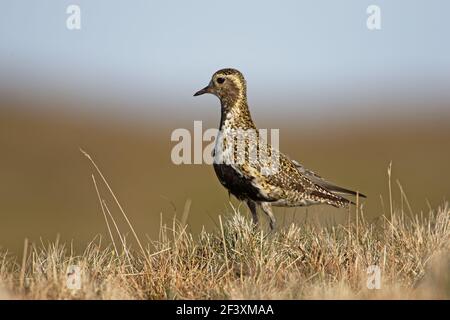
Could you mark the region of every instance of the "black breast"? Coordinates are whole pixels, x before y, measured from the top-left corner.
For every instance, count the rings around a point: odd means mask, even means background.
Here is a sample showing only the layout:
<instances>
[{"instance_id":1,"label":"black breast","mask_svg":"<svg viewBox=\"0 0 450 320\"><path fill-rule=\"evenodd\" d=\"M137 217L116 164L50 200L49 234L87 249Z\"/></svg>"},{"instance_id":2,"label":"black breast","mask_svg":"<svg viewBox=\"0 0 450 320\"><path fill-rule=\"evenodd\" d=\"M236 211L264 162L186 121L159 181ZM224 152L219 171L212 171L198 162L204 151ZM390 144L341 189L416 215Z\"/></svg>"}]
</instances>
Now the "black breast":
<instances>
[{"instance_id":1,"label":"black breast","mask_svg":"<svg viewBox=\"0 0 450 320\"><path fill-rule=\"evenodd\" d=\"M257 188L251 184L252 179L248 179L239 174L232 166L224 164L213 164L217 176L222 185L226 188L236 197L241 200L250 199L256 201L267 201L267 199L261 195L258 188Z\"/></svg>"}]
</instances>

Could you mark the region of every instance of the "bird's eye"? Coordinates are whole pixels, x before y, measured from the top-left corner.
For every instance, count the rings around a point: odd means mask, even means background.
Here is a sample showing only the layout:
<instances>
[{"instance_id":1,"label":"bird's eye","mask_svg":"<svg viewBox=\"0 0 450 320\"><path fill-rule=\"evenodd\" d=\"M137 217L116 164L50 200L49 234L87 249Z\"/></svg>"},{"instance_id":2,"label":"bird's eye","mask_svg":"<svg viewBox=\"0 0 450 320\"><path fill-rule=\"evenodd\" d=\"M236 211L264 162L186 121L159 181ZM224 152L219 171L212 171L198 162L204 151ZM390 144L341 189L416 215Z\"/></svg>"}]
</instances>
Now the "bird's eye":
<instances>
[{"instance_id":1,"label":"bird's eye","mask_svg":"<svg viewBox=\"0 0 450 320\"><path fill-rule=\"evenodd\" d=\"M220 78L222 77L218 78L217 79L217 83L221 84L224 83L225 79L226 78Z\"/></svg>"}]
</instances>

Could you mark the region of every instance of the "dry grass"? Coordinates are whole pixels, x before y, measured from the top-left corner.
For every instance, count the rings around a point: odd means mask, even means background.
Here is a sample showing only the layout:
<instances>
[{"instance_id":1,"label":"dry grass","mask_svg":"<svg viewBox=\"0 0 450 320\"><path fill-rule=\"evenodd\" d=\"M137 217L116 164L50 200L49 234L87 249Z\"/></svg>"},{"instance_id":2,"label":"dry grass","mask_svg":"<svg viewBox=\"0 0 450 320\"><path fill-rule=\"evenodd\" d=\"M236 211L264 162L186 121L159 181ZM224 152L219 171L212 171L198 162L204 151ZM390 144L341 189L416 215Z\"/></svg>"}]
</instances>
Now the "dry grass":
<instances>
[{"instance_id":1,"label":"dry grass","mask_svg":"<svg viewBox=\"0 0 450 320\"><path fill-rule=\"evenodd\" d=\"M365 220L361 207L350 213L348 223L335 226L326 226L308 221L298 224L290 224L272 233L254 229L249 218L244 216L235 208L224 218L220 217L216 230L212 232L204 231L197 235L190 233L186 224L190 203L187 203L181 221L174 218L170 226L160 223L160 232L157 240L140 241L130 222L104 177L90 157L86 155L91 162L103 185L127 222L136 243L137 250L132 249L118 226L94 179L99 201L112 241L105 245L100 237L89 243L82 254L75 254L71 246L59 242L35 244L25 241L23 257L14 257L5 252L0 254L0 298L51 299L339 299L411 299L450 299L450 279L448 273L450 265L450 208L447 203L424 216L412 214L403 191L400 206L396 209L391 198L389 217L383 215L371 222ZM74 264L81 269L81 287L78 291L67 287L67 269ZM381 288L369 290L367 286L367 267L377 265L381 271Z\"/></svg>"},{"instance_id":2,"label":"dry grass","mask_svg":"<svg viewBox=\"0 0 450 320\"><path fill-rule=\"evenodd\" d=\"M30 244L25 259L15 259L4 253L0 256L0 298L53 299L230 299L377 298L435 298L446 299L450 297L449 260L450 208L446 204L425 218L411 218L395 212L391 219L383 217L374 223L369 223L362 218L348 224L325 228L306 222L300 225L291 225L278 232L269 235L253 229L249 219L236 212L224 220L223 227L212 233L204 231L196 236L186 231L186 227L176 221L170 226L162 225L158 240L148 242L145 252L134 252L125 247L118 248L119 254L110 246L103 248L100 238L90 243L81 255L75 255L68 246L56 242L45 245ZM71 265L78 265L82 271L82 283L80 291L66 288L67 268ZM378 265L381 269L381 289L367 290L367 267L371 265Z\"/></svg>"}]
</instances>

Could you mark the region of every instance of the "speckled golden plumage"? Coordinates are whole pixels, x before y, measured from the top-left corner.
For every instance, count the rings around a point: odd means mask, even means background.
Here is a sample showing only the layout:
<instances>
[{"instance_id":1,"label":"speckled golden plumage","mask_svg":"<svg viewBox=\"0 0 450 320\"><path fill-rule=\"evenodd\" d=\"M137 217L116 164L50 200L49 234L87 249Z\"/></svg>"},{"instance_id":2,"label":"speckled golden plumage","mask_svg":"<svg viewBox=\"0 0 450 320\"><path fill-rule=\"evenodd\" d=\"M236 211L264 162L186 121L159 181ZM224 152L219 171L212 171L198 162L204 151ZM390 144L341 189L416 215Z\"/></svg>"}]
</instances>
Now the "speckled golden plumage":
<instances>
[{"instance_id":1,"label":"speckled golden plumage","mask_svg":"<svg viewBox=\"0 0 450 320\"><path fill-rule=\"evenodd\" d=\"M255 207L260 206L265 214L270 218L270 225L273 230L275 223L275 219L270 206L305 206L315 204L326 204L338 207L346 207L352 202L341 195L356 195L355 192L333 185L273 148L267 142L259 142L259 133L251 117L247 102L247 91L246 82L242 74L237 70L229 68L217 71L213 76L208 86L197 92L195 96L207 93L215 94L221 101L221 117L219 131L219 136L216 140L214 169L219 180L233 195L247 203L252 213L255 224L259 221ZM267 164L258 157L255 161L250 161L251 150L255 150L257 155L265 154L276 157L278 166L276 171L271 174L263 174L263 167ZM229 144L237 131L243 142L241 149L235 144ZM227 162L228 159L238 160L241 154L241 161Z\"/></svg>"}]
</instances>

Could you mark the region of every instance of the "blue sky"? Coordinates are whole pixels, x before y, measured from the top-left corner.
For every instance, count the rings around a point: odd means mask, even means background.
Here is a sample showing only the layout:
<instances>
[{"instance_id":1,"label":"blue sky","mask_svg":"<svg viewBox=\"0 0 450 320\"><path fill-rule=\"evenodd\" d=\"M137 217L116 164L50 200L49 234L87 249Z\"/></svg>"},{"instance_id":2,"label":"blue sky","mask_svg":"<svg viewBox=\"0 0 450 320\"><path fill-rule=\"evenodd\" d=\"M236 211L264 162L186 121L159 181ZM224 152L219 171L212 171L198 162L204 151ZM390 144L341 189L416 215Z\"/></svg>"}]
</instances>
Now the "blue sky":
<instances>
[{"instance_id":1,"label":"blue sky","mask_svg":"<svg viewBox=\"0 0 450 320\"><path fill-rule=\"evenodd\" d=\"M246 75L251 99L267 112L274 103L281 103L280 108L296 112L294 104L310 112L326 111L335 102L354 104L365 101L365 97L374 97L391 100L449 99L450 61L449 26L450 1L421 1L408 0L384 1L345 0L285 1L123 1L103 0L70 1L42 0L36 1L2 0L0 14L0 84L4 87L20 88L25 91L72 93L81 97L92 96L104 97L133 105L136 100L148 106L147 111L157 110L163 100L167 109L183 113L184 105L216 103L212 97L196 101L190 98L193 92L206 84L214 71L223 67L236 67ZM66 28L66 7L75 3L81 7L81 30L71 31ZM381 30L369 31L366 27L366 9L371 3L381 7ZM130 112L141 113L144 109L137 107Z\"/></svg>"}]
</instances>

